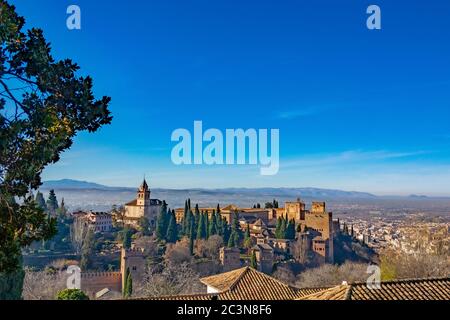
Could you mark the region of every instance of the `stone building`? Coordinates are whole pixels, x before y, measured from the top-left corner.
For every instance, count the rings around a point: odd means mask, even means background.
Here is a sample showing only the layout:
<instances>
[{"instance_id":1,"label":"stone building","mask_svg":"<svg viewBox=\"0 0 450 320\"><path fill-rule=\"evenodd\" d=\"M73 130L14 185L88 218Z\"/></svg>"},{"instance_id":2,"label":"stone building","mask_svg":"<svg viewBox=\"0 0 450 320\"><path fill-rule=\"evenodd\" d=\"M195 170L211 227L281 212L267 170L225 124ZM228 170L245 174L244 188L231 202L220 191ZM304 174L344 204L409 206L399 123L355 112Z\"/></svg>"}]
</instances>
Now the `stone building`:
<instances>
[{"instance_id":1,"label":"stone building","mask_svg":"<svg viewBox=\"0 0 450 320\"><path fill-rule=\"evenodd\" d=\"M334 263L334 251L333 240L334 234L333 229L334 223L332 217L332 213L326 211L326 206L325 202L312 202L311 209L307 211L305 204L299 199L294 202L287 202L285 206L285 215L287 215L288 219L295 219L296 223L299 225L301 230L308 230L312 237L312 242L311 249L320 256L324 257L325 262Z\"/></svg>"},{"instance_id":2,"label":"stone building","mask_svg":"<svg viewBox=\"0 0 450 320\"><path fill-rule=\"evenodd\" d=\"M144 252L142 249L127 249L121 248L121 267L120 272L82 272L81 275L80 289L84 291L92 299L98 298L100 292L111 292L117 296L122 294L122 288L124 288L126 271L129 268L134 284L143 279L145 273L146 263Z\"/></svg>"},{"instance_id":3,"label":"stone building","mask_svg":"<svg viewBox=\"0 0 450 320\"><path fill-rule=\"evenodd\" d=\"M261 244L256 244L252 249L252 254L255 253L257 263L258 271L269 274L272 273L274 262L274 252L273 248L269 245L265 243L259 243Z\"/></svg>"},{"instance_id":4,"label":"stone building","mask_svg":"<svg viewBox=\"0 0 450 320\"><path fill-rule=\"evenodd\" d=\"M241 267L240 254L240 249L236 248L221 247L219 251L219 259L222 270L222 272L226 272L232 270L237 269Z\"/></svg>"},{"instance_id":5,"label":"stone building","mask_svg":"<svg viewBox=\"0 0 450 320\"><path fill-rule=\"evenodd\" d=\"M122 287L123 287L125 283L125 275L128 268L134 283L138 281L142 280L145 274L146 262L143 249L139 248L126 249L122 248L121 253L121 261Z\"/></svg>"},{"instance_id":6,"label":"stone building","mask_svg":"<svg viewBox=\"0 0 450 320\"><path fill-rule=\"evenodd\" d=\"M84 225L90 227L95 232L110 232L112 228L112 217L110 213L102 212L96 212L90 211L86 212L82 211L72 213L72 215L76 221L76 225Z\"/></svg>"},{"instance_id":7,"label":"stone building","mask_svg":"<svg viewBox=\"0 0 450 320\"><path fill-rule=\"evenodd\" d=\"M137 192L137 197L133 200L124 205L124 210L123 222L126 224L137 226L138 222L142 217L146 217L149 221L151 227L156 227L156 220L159 213L162 205L162 201L158 199L151 199L151 192L149 188L145 179L144 179Z\"/></svg>"}]
</instances>

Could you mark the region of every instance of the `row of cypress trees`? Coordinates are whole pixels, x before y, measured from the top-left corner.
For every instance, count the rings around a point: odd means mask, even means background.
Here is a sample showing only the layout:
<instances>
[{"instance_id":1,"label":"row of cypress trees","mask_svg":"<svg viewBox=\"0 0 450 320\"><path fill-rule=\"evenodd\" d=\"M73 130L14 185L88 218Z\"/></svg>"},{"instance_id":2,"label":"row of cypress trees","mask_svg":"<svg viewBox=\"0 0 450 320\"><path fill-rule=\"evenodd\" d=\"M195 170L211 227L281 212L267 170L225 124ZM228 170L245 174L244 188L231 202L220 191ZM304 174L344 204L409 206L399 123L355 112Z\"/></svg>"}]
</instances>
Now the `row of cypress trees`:
<instances>
[{"instance_id":1,"label":"row of cypress trees","mask_svg":"<svg viewBox=\"0 0 450 320\"><path fill-rule=\"evenodd\" d=\"M156 235L159 240L164 240L169 243L174 243L182 236L188 237L190 241L190 250L193 255L194 244L196 240L207 239L211 236L218 235L222 237L224 242L230 247L238 247L243 237L242 232L239 226L239 219L236 211L234 214L230 225L227 220L221 216L219 203L212 213L200 211L198 204L192 209L190 199L185 200L184 214L181 223L178 225L176 221L175 211L167 208L167 205L164 201L157 219Z\"/></svg>"},{"instance_id":2,"label":"row of cypress trees","mask_svg":"<svg viewBox=\"0 0 450 320\"><path fill-rule=\"evenodd\" d=\"M285 217L282 216L277 219L277 222L275 234L276 238L281 239L295 239L295 221L294 219L288 220L287 216Z\"/></svg>"}]
</instances>

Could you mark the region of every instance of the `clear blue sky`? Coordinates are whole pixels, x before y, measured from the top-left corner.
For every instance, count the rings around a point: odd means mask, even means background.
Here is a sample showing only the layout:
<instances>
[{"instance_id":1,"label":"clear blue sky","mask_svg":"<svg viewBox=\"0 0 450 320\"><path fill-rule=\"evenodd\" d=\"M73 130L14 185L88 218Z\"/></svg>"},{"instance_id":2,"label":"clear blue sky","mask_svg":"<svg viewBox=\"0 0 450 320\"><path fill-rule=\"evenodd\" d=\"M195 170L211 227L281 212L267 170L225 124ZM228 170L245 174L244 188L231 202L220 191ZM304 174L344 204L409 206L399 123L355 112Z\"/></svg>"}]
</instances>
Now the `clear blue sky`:
<instances>
[{"instance_id":1,"label":"clear blue sky","mask_svg":"<svg viewBox=\"0 0 450 320\"><path fill-rule=\"evenodd\" d=\"M61 162L46 169L44 179L74 178L112 185L136 186L146 173L152 187L282 187L320 187L373 192L380 194L450 194L450 2L439 0L417 1L364 1L360 0L324 1L167 0L153 1L134 0L124 1L96 0L17 0L12 2L27 20L27 25L43 28L57 58L69 57L80 64L82 73L93 76L96 94L112 96L113 123L96 134L79 134L72 149L63 155ZM258 168L249 166L174 166L170 159L172 131L177 128L192 128L194 120L202 120L206 128L280 128L281 162L278 176L260 176ZM371 4L380 5L382 13L382 30L372 32L366 28L366 7ZM71 4L79 4L82 14L82 31L69 31L66 27L66 7Z\"/></svg>"}]
</instances>

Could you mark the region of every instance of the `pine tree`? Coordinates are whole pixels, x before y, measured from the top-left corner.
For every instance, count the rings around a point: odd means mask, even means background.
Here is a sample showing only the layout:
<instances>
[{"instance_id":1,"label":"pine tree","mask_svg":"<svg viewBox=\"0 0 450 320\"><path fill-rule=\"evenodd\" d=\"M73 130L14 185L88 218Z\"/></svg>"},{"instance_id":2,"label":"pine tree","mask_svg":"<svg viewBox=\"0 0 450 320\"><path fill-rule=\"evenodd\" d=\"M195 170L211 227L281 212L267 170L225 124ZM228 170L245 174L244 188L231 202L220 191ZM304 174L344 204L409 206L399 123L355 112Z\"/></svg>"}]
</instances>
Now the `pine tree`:
<instances>
[{"instance_id":1,"label":"pine tree","mask_svg":"<svg viewBox=\"0 0 450 320\"><path fill-rule=\"evenodd\" d=\"M35 201L39 208L40 208L45 211L47 211L47 207L46 202L42 193L38 191L35 198Z\"/></svg>"},{"instance_id":2,"label":"pine tree","mask_svg":"<svg viewBox=\"0 0 450 320\"><path fill-rule=\"evenodd\" d=\"M178 233L175 214L173 211L170 216L170 218L168 226L166 238L168 243L176 243L176 242L178 239Z\"/></svg>"},{"instance_id":3,"label":"pine tree","mask_svg":"<svg viewBox=\"0 0 450 320\"><path fill-rule=\"evenodd\" d=\"M47 206L48 210L51 214L55 214L57 209L58 209L58 203L56 195L54 189L50 190L49 195L47 202Z\"/></svg>"},{"instance_id":4,"label":"pine tree","mask_svg":"<svg viewBox=\"0 0 450 320\"><path fill-rule=\"evenodd\" d=\"M250 263L250 267L256 270L257 268L257 262L255 250L253 250L251 257Z\"/></svg>"},{"instance_id":5,"label":"pine tree","mask_svg":"<svg viewBox=\"0 0 450 320\"><path fill-rule=\"evenodd\" d=\"M220 215L220 211L221 213L219 202L217 205L216 213Z\"/></svg>"}]
</instances>

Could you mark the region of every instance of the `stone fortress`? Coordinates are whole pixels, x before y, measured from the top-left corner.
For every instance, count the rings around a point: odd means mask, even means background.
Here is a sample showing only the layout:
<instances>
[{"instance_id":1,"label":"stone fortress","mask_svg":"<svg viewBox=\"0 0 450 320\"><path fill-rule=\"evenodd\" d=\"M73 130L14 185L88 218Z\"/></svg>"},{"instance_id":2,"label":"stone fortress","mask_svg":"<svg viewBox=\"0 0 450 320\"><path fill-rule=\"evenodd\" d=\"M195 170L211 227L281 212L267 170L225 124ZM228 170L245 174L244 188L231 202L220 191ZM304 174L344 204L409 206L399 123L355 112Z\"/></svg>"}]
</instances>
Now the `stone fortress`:
<instances>
[{"instance_id":1,"label":"stone fortress","mask_svg":"<svg viewBox=\"0 0 450 320\"><path fill-rule=\"evenodd\" d=\"M306 204L298 198L296 201L292 201L286 202L284 208L240 208L234 205L230 205L220 208L220 215L230 224L234 212L238 214L240 225L243 231L249 226L251 235L255 240L256 244L252 249L255 253L257 260L259 270L267 273L271 273L273 264L278 257L290 253L291 243L295 240L283 239L278 239L274 236L278 217L282 217L291 220L295 220L297 232L296 238L302 237L306 239L308 249L315 253L320 262L334 263L334 253L333 238L336 232L339 232L339 221L333 221L332 212L327 212L325 202L312 202L310 210L306 209ZM220 253L220 259L224 270L230 270L240 267L239 258L239 250L223 249ZM175 210L177 222L181 224L184 214L184 208L179 208ZM202 207L198 211L207 213L210 217L216 208L209 207Z\"/></svg>"}]
</instances>

